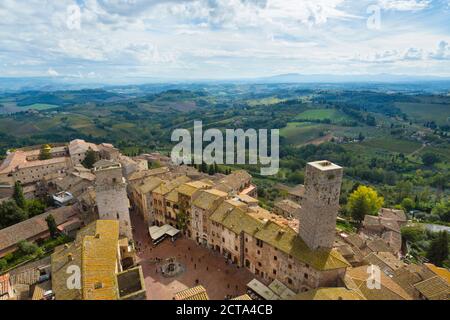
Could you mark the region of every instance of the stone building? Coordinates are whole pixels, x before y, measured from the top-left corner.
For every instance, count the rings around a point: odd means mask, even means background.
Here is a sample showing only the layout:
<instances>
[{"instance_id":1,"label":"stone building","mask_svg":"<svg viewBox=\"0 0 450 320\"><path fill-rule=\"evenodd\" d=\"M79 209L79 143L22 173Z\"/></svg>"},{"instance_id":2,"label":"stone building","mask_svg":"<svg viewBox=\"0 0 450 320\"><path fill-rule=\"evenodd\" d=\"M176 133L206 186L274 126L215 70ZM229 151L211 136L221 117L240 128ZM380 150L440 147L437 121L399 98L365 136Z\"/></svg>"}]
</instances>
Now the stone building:
<instances>
[{"instance_id":1,"label":"stone building","mask_svg":"<svg viewBox=\"0 0 450 320\"><path fill-rule=\"evenodd\" d=\"M233 199L223 201L210 217L210 238L209 243L214 249L222 254L225 258L239 266L244 267L269 283L276 279L291 289L297 292L319 287L334 287L338 285L339 280L344 274L349 264L336 249L323 249L311 250L292 228L288 226L287 221L275 215L259 210L255 213L255 209L242 202Z\"/></svg>"},{"instance_id":2,"label":"stone building","mask_svg":"<svg viewBox=\"0 0 450 320\"><path fill-rule=\"evenodd\" d=\"M401 229L407 222L407 218L403 210L399 210L386 208L381 208L377 216L366 215L363 222L363 226L360 231L361 234L367 237L377 238L378 237L384 240L395 254L400 254L402 248Z\"/></svg>"},{"instance_id":3,"label":"stone building","mask_svg":"<svg viewBox=\"0 0 450 320\"><path fill-rule=\"evenodd\" d=\"M133 206L137 213L143 217L145 222L149 225L153 225L155 222L155 215L153 203L153 190L155 189L163 183L163 180L157 177L149 177L140 184L133 185L129 188L131 189L130 195L132 202Z\"/></svg>"},{"instance_id":4,"label":"stone building","mask_svg":"<svg viewBox=\"0 0 450 320\"><path fill-rule=\"evenodd\" d=\"M285 217L289 219L298 218L301 208L301 206L297 203L289 199L284 199L275 203L274 208L274 212Z\"/></svg>"},{"instance_id":5,"label":"stone building","mask_svg":"<svg viewBox=\"0 0 450 320\"><path fill-rule=\"evenodd\" d=\"M119 232L119 222L115 220L97 220L84 228L78 233L74 242L57 247L51 257L51 289L55 293L55 300L145 300L146 294L144 280L141 267L131 267L135 263L127 261L134 258L134 250L128 243L128 239L124 238L120 239ZM69 288L67 284L76 269L81 273L80 287ZM131 266L127 269L126 265Z\"/></svg>"},{"instance_id":6,"label":"stone building","mask_svg":"<svg viewBox=\"0 0 450 320\"><path fill-rule=\"evenodd\" d=\"M300 184L301 185L294 186L296 187L289 188L286 190L288 194L288 199L290 199L292 201L301 205L303 202L305 198L305 186Z\"/></svg>"},{"instance_id":7,"label":"stone building","mask_svg":"<svg viewBox=\"0 0 450 320\"><path fill-rule=\"evenodd\" d=\"M180 210L184 212L184 213L188 218L187 225L185 226L185 230L183 230L185 234L188 238L192 238L192 222L190 218L192 215L192 206L194 199L196 199L199 194L201 190L205 190L211 188L214 182L203 179L205 180L188 182L181 185L177 188L178 194L178 203Z\"/></svg>"},{"instance_id":8,"label":"stone building","mask_svg":"<svg viewBox=\"0 0 450 320\"><path fill-rule=\"evenodd\" d=\"M167 215L167 210L166 196L173 190L182 184L191 181L187 176L180 176L170 181L165 181L157 187L152 191L153 205L155 217L155 225L161 226L167 223L170 223L171 217Z\"/></svg>"},{"instance_id":9,"label":"stone building","mask_svg":"<svg viewBox=\"0 0 450 320\"><path fill-rule=\"evenodd\" d=\"M227 193L214 189L208 189L206 190L201 190L196 198L192 203L191 220L190 228L191 230L191 237L195 240L200 244L207 246L208 244L209 233L208 232L208 222L209 218L214 211L220 204L221 202L225 200L228 195Z\"/></svg>"},{"instance_id":10,"label":"stone building","mask_svg":"<svg viewBox=\"0 0 450 320\"><path fill-rule=\"evenodd\" d=\"M71 166L71 162L64 150L59 147L55 152L51 151L53 158L45 160L39 160L39 149L27 150L18 150L9 154L0 166L0 184L13 185L17 180L23 184L28 184L35 183L41 180L49 174L58 173L62 176Z\"/></svg>"},{"instance_id":11,"label":"stone building","mask_svg":"<svg viewBox=\"0 0 450 320\"><path fill-rule=\"evenodd\" d=\"M95 176L90 170L85 168L78 164L68 175L63 177L59 177L53 181L57 191L63 191L70 192L74 197L78 197L86 191L92 186L95 180Z\"/></svg>"},{"instance_id":12,"label":"stone building","mask_svg":"<svg viewBox=\"0 0 450 320\"><path fill-rule=\"evenodd\" d=\"M108 160L100 160L94 164L94 171L96 178L95 184L96 200L99 218L107 220L118 220L120 227L120 235L121 235L133 240L132 234L129 209L130 205L127 195L127 186L124 178L122 174L122 168L120 163Z\"/></svg>"},{"instance_id":13,"label":"stone building","mask_svg":"<svg viewBox=\"0 0 450 320\"><path fill-rule=\"evenodd\" d=\"M161 167L159 168L147 170L143 170L134 172L127 177L128 185L131 187L138 186L144 184L147 179L151 177L167 178L169 174L169 169L166 167Z\"/></svg>"},{"instance_id":14,"label":"stone building","mask_svg":"<svg viewBox=\"0 0 450 320\"><path fill-rule=\"evenodd\" d=\"M120 149L115 148L112 144L106 143L102 143L97 147L99 148L100 156L103 159L115 161L118 161L121 154L119 150Z\"/></svg>"},{"instance_id":15,"label":"stone building","mask_svg":"<svg viewBox=\"0 0 450 320\"><path fill-rule=\"evenodd\" d=\"M302 204L300 212L300 227L299 232L300 236L311 249L326 248L332 248L335 236L336 220L339 207L340 188L342 183L343 170L344 169L328 161L309 162L306 167L305 178L305 199Z\"/></svg>"},{"instance_id":16,"label":"stone building","mask_svg":"<svg viewBox=\"0 0 450 320\"><path fill-rule=\"evenodd\" d=\"M256 187L252 186L251 181L252 177L247 171L243 170L239 170L233 172L222 179L214 186L214 188L221 191L226 192L232 195L238 194L245 190L245 189L249 188L250 189L246 192L250 195L256 195Z\"/></svg>"},{"instance_id":17,"label":"stone building","mask_svg":"<svg viewBox=\"0 0 450 320\"><path fill-rule=\"evenodd\" d=\"M73 166L80 164L85 159L87 151L90 150L95 151L93 152L99 153L99 149L97 145L92 143L89 143L84 140L80 139L71 140L68 146L70 156Z\"/></svg>"},{"instance_id":18,"label":"stone building","mask_svg":"<svg viewBox=\"0 0 450 320\"><path fill-rule=\"evenodd\" d=\"M178 205L179 198L179 194L177 188L176 188L171 191L165 196L166 216L165 214L166 219L165 220L166 224L168 224L174 227L177 226L177 219L180 212L179 203Z\"/></svg>"},{"instance_id":19,"label":"stone building","mask_svg":"<svg viewBox=\"0 0 450 320\"><path fill-rule=\"evenodd\" d=\"M80 216L77 206L69 206L51 210L18 223L6 228L0 229L0 258L1 258L8 254L16 251L19 246L18 241L23 240L31 242L36 242L50 238L49 228L45 219L50 215L53 216L58 227L59 227L69 222L79 221Z\"/></svg>"}]
</instances>

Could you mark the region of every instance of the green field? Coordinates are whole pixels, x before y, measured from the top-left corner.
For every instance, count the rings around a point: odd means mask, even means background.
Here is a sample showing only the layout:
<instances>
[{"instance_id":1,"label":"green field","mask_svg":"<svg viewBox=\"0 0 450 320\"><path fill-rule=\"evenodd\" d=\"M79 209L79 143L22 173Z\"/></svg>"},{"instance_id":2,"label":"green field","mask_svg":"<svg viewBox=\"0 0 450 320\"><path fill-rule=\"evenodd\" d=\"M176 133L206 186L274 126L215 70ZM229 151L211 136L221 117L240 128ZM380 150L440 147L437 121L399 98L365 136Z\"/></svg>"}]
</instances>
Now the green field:
<instances>
[{"instance_id":1,"label":"green field","mask_svg":"<svg viewBox=\"0 0 450 320\"><path fill-rule=\"evenodd\" d=\"M289 144L297 145L301 145L306 143L309 141L320 137L320 133L327 130L327 126L325 125L311 123L301 122L291 122L285 127L280 130L280 135L285 138Z\"/></svg>"},{"instance_id":2,"label":"green field","mask_svg":"<svg viewBox=\"0 0 450 320\"><path fill-rule=\"evenodd\" d=\"M299 114L295 119L296 120L324 120L329 119L333 122L335 122L348 119L348 117L344 114L338 110L334 109L310 109Z\"/></svg>"},{"instance_id":3,"label":"green field","mask_svg":"<svg viewBox=\"0 0 450 320\"><path fill-rule=\"evenodd\" d=\"M362 145L373 148L386 150L388 151L401 153L408 154L413 152L420 148L421 144L418 142L413 141L397 139L387 136L382 138L369 139L363 142Z\"/></svg>"},{"instance_id":4,"label":"green field","mask_svg":"<svg viewBox=\"0 0 450 320\"><path fill-rule=\"evenodd\" d=\"M60 106L49 104L42 104L38 103L36 104L31 105L24 107L27 109L42 111L43 110L47 110L57 108Z\"/></svg>"},{"instance_id":5,"label":"green field","mask_svg":"<svg viewBox=\"0 0 450 320\"><path fill-rule=\"evenodd\" d=\"M265 105L270 105L279 103L285 101L284 99L280 99L275 97L270 97L266 98L249 100L247 102L250 106Z\"/></svg>"},{"instance_id":6,"label":"green field","mask_svg":"<svg viewBox=\"0 0 450 320\"><path fill-rule=\"evenodd\" d=\"M135 124L126 122L122 123L115 124L111 127L114 129L130 129L135 127Z\"/></svg>"},{"instance_id":7,"label":"green field","mask_svg":"<svg viewBox=\"0 0 450 320\"><path fill-rule=\"evenodd\" d=\"M396 103L396 107L398 107L401 111L405 113L413 119L420 122L424 122L435 121L435 123L439 125L450 124L450 98L447 104L443 103L432 103L428 102L420 103L406 103L402 102L400 103Z\"/></svg>"}]
</instances>

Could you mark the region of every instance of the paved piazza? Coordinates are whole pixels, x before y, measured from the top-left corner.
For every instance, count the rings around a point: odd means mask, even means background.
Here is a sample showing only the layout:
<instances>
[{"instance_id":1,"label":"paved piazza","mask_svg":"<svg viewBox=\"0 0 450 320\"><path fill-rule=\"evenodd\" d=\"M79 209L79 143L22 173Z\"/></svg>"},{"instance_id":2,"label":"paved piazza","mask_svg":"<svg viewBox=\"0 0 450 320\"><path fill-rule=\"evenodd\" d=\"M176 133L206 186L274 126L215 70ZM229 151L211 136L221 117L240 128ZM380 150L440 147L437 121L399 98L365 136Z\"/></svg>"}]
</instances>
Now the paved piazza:
<instances>
[{"instance_id":1,"label":"paved piazza","mask_svg":"<svg viewBox=\"0 0 450 320\"><path fill-rule=\"evenodd\" d=\"M228 295L233 297L246 293L246 284L255 277L246 268L239 268L234 265L230 265L226 264L225 260L221 255L210 250L199 246L194 241L184 238L179 238L173 244L169 238L159 244L155 247L152 246L145 224L141 217L132 212L131 215L133 228L134 238L137 242L138 256L138 261L141 265L143 270L147 292L147 299L152 300L169 300L173 299L174 294L182 290L196 286L198 284L203 285L206 289L210 299L215 300L222 300ZM185 271L181 274L175 277L171 278L164 277L161 273L160 268L165 260L165 259L174 258L179 262L184 265ZM156 258L162 259L162 263L155 263Z\"/></svg>"}]
</instances>

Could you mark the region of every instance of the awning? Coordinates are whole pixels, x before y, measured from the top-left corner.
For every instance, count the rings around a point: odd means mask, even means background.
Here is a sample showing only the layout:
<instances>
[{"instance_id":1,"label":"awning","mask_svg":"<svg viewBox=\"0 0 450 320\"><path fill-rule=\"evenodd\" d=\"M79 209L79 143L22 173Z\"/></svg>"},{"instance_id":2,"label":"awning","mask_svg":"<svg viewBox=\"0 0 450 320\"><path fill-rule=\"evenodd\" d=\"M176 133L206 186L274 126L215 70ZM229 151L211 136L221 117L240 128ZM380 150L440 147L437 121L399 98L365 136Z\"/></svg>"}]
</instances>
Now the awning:
<instances>
[{"instance_id":1,"label":"awning","mask_svg":"<svg viewBox=\"0 0 450 320\"><path fill-rule=\"evenodd\" d=\"M168 236L173 237L177 235L177 234L181 231L171 226L166 224L167 225L161 226L163 227L153 226L149 227L149 233L153 241L159 240L163 237Z\"/></svg>"},{"instance_id":2,"label":"awning","mask_svg":"<svg viewBox=\"0 0 450 320\"><path fill-rule=\"evenodd\" d=\"M280 297L273 292L272 290L262 283L256 279L254 279L248 283L247 287L253 291L262 298L266 300L280 300Z\"/></svg>"},{"instance_id":3,"label":"awning","mask_svg":"<svg viewBox=\"0 0 450 320\"><path fill-rule=\"evenodd\" d=\"M291 297L295 296L295 293L291 290L285 285L278 280L276 279L267 287L270 289L283 300L290 300Z\"/></svg>"}]
</instances>

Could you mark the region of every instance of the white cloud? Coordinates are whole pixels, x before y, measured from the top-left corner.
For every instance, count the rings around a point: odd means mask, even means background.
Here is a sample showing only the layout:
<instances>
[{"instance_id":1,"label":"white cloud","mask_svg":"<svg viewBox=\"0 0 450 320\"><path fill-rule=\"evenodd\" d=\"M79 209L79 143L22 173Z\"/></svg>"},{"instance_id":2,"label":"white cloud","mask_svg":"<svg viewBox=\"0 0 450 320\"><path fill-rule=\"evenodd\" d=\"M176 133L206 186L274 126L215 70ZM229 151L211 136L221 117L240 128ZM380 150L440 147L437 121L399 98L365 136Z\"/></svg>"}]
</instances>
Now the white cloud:
<instances>
[{"instance_id":1,"label":"white cloud","mask_svg":"<svg viewBox=\"0 0 450 320\"><path fill-rule=\"evenodd\" d=\"M61 76L74 75L102 77L142 76L207 77L234 77L299 71L315 73L331 69L337 72L355 72L353 63L370 65L374 68L398 68L397 72L418 70L416 65L428 66L432 61L443 74L450 73L448 63L450 35L448 27L442 25L449 10L440 10L447 2L436 0L377 1L387 11L382 17L381 31L367 30L367 4L378 3L372 0L91 0L27 1L1 0L0 5L0 74L32 74L41 75L53 70ZM81 11L80 29L70 29L67 24L68 16L67 7L78 3ZM415 12L425 9L426 16L420 20L411 18Z\"/></svg>"},{"instance_id":2,"label":"white cloud","mask_svg":"<svg viewBox=\"0 0 450 320\"><path fill-rule=\"evenodd\" d=\"M107 59L106 54L107 46L100 43L78 41L74 39L62 39L58 41L58 46L53 51L64 55L71 58L77 58L85 60L98 61L106 61Z\"/></svg>"},{"instance_id":3,"label":"white cloud","mask_svg":"<svg viewBox=\"0 0 450 320\"><path fill-rule=\"evenodd\" d=\"M440 60L450 60L450 48L449 43L445 41L441 41L438 45L438 47L436 50L436 51L430 53L429 57L433 59Z\"/></svg>"},{"instance_id":4,"label":"white cloud","mask_svg":"<svg viewBox=\"0 0 450 320\"><path fill-rule=\"evenodd\" d=\"M444 41L440 41L438 44L436 49L429 50L429 49L411 47L401 51L395 50L390 50L363 55L359 54L355 55L351 60L362 62L385 63L394 63L404 61L415 61L450 60L450 46L448 42Z\"/></svg>"},{"instance_id":5,"label":"white cloud","mask_svg":"<svg viewBox=\"0 0 450 320\"><path fill-rule=\"evenodd\" d=\"M49 68L47 71L47 74L50 76L54 77L59 76L59 73L55 70L53 68Z\"/></svg>"},{"instance_id":6,"label":"white cloud","mask_svg":"<svg viewBox=\"0 0 450 320\"><path fill-rule=\"evenodd\" d=\"M386 10L409 11L419 11L425 9L429 7L431 1L429 0L379 0L378 3L381 8Z\"/></svg>"}]
</instances>

